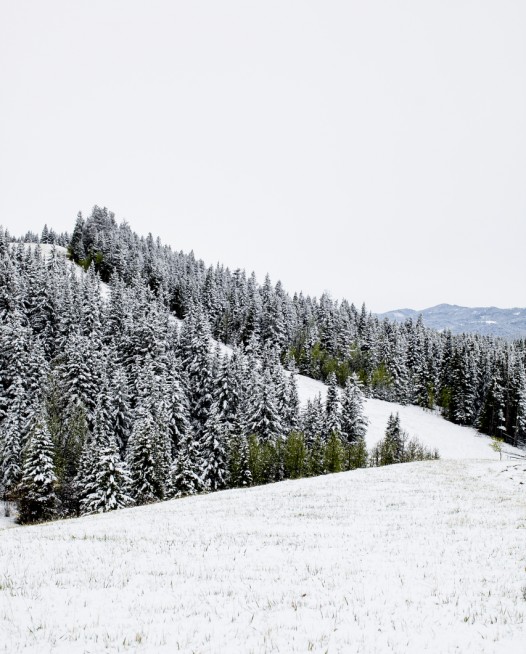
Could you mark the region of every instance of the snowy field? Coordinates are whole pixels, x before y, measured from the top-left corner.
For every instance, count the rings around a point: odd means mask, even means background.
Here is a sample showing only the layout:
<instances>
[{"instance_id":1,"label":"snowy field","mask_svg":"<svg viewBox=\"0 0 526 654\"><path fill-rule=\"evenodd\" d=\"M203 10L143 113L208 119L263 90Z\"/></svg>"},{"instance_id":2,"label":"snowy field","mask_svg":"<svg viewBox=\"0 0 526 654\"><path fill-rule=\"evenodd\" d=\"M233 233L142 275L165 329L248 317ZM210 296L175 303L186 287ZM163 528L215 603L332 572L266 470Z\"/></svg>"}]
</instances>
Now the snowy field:
<instances>
[{"instance_id":1,"label":"snowy field","mask_svg":"<svg viewBox=\"0 0 526 654\"><path fill-rule=\"evenodd\" d=\"M406 653L438 652L525 654L526 633L526 463L443 460L370 469L182 499L134 509L39 526L3 530L0 543L0 652L129 652L259 653L284 652Z\"/></svg>"}]
</instances>

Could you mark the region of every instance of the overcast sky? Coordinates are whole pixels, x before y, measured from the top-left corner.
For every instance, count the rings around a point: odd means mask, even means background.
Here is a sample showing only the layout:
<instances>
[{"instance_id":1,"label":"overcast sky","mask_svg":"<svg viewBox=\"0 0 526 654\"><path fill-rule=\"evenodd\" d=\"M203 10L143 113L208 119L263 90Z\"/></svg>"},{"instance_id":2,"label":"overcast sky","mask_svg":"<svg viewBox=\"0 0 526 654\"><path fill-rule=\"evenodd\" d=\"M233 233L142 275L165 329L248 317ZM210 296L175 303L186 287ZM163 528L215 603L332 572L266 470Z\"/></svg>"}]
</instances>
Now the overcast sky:
<instances>
[{"instance_id":1,"label":"overcast sky","mask_svg":"<svg viewBox=\"0 0 526 654\"><path fill-rule=\"evenodd\" d=\"M300 0L222 1L132 0L0 0L0 223L16 234L47 225L71 232L77 211L87 214L94 203L108 207L140 233L152 232L177 249L192 250L208 263L220 262L280 278L288 290L319 294L325 290L378 311L407 307L420 309L442 302L470 305L526 306L526 2L522 0Z\"/></svg>"}]
</instances>

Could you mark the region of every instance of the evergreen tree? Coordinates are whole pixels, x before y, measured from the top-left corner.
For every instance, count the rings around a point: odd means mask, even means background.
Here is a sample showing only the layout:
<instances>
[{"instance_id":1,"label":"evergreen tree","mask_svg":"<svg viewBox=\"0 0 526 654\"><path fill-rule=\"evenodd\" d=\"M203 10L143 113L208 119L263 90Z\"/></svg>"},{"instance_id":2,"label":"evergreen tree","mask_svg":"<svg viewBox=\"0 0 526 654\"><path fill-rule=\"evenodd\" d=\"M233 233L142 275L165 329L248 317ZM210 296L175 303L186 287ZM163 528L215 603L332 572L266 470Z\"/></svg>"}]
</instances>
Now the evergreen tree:
<instances>
[{"instance_id":1,"label":"evergreen tree","mask_svg":"<svg viewBox=\"0 0 526 654\"><path fill-rule=\"evenodd\" d=\"M307 450L303 434L294 431L289 433L284 445L284 465L285 477L294 479L304 477L307 471Z\"/></svg>"},{"instance_id":2,"label":"evergreen tree","mask_svg":"<svg viewBox=\"0 0 526 654\"><path fill-rule=\"evenodd\" d=\"M249 447L247 439L243 434L233 434L230 438L228 453L228 485L231 487L249 487L252 483L252 474L250 468L250 464Z\"/></svg>"},{"instance_id":3,"label":"evergreen tree","mask_svg":"<svg viewBox=\"0 0 526 654\"><path fill-rule=\"evenodd\" d=\"M198 471L201 467L200 457L196 447L192 432L190 430L181 441L178 453L171 466L168 488L168 495L173 498L196 494L206 489L206 487Z\"/></svg>"},{"instance_id":4,"label":"evergreen tree","mask_svg":"<svg viewBox=\"0 0 526 654\"><path fill-rule=\"evenodd\" d=\"M161 478L159 455L157 447L159 436L153 417L147 409L143 409L134 424L130 438L127 461L130 477L130 494L137 504L144 504L163 499L165 492L164 484L166 480Z\"/></svg>"},{"instance_id":5,"label":"evergreen tree","mask_svg":"<svg viewBox=\"0 0 526 654\"><path fill-rule=\"evenodd\" d=\"M317 435L314 439L312 445L308 451L307 464L307 468L309 476L317 476L326 473L325 462L325 450L324 443L321 436Z\"/></svg>"},{"instance_id":6,"label":"evergreen tree","mask_svg":"<svg viewBox=\"0 0 526 654\"><path fill-rule=\"evenodd\" d=\"M324 470L329 473L341 472L343 468L344 452L340 437L338 435L335 431L332 431L324 447Z\"/></svg>"},{"instance_id":7,"label":"evergreen tree","mask_svg":"<svg viewBox=\"0 0 526 654\"><path fill-rule=\"evenodd\" d=\"M354 374L347 378L346 384L342 395L341 406L341 429L343 440L348 444L358 443L364 441L368 422L365 416L363 406L363 395L361 391L361 386L357 376Z\"/></svg>"},{"instance_id":8,"label":"evergreen tree","mask_svg":"<svg viewBox=\"0 0 526 654\"><path fill-rule=\"evenodd\" d=\"M327 389L326 412L325 437L327 441L333 433L338 435L338 438L341 434L341 422L340 407L339 394L336 375L332 371L327 380L328 387Z\"/></svg>"},{"instance_id":9,"label":"evergreen tree","mask_svg":"<svg viewBox=\"0 0 526 654\"><path fill-rule=\"evenodd\" d=\"M39 414L35 419L24 454L21 481L17 491L19 522L24 523L36 522L51 519L55 514L56 499L55 490L56 477L54 472L53 459L53 447L48 429L43 415Z\"/></svg>"},{"instance_id":10,"label":"evergreen tree","mask_svg":"<svg viewBox=\"0 0 526 654\"><path fill-rule=\"evenodd\" d=\"M256 434L262 443L268 443L274 445L282 435L282 426L280 417L277 410L277 404L270 370L267 369L253 390L253 395L250 401L249 415L247 417L247 434Z\"/></svg>"},{"instance_id":11,"label":"evergreen tree","mask_svg":"<svg viewBox=\"0 0 526 654\"><path fill-rule=\"evenodd\" d=\"M84 514L105 512L126 507L133 502L126 491L130 481L123 463L120 458L114 438L94 452L94 483L90 493L84 498L81 504L81 512Z\"/></svg>"},{"instance_id":12,"label":"evergreen tree","mask_svg":"<svg viewBox=\"0 0 526 654\"><path fill-rule=\"evenodd\" d=\"M220 490L226 486L227 476L227 450L225 440L225 433L219 417L217 404L213 404L211 408L208 419L205 425L201 443L201 456L203 464L202 474L202 478L206 486L212 491Z\"/></svg>"}]
</instances>

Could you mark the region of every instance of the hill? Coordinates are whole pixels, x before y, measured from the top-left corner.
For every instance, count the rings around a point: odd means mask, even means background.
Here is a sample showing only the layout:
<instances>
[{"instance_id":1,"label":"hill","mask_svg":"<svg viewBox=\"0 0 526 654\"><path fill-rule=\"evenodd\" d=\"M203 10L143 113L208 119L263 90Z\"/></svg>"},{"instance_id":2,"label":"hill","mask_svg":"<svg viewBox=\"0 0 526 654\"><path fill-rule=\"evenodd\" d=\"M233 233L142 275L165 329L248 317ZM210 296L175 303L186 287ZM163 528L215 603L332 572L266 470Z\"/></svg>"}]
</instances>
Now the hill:
<instances>
[{"instance_id":1,"label":"hill","mask_svg":"<svg viewBox=\"0 0 526 654\"><path fill-rule=\"evenodd\" d=\"M411 309L400 309L379 314L379 318L386 318L398 322L403 322L409 318L416 320L421 314L425 326L441 331L450 330L453 334L474 333L489 336L495 336L510 339L526 338L526 309L522 308L503 309L495 307L479 307L473 308L447 304L441 304L436 306L418 311Z\"/></svg>"},{"instance_id":2,"label":"hill","mask_svg":"<svg viewBox=\"0 0 526 654\"><path fill-rule=\"evenodd\" d=\"M368 420L366 439L367 447L372 448L383 437L389 416L394 413L399 413L402 426L411 437L417 437L427 448L438 449L441 458L461 460L466 459L481 459L496 460L500 456L490 448L491 439L473 428L459 425L446 421L438 412L411 405L402 405L368 397L365 401L365 414ZM303 405L320 393L324 400L327 392L327 386L318 381L299 375L298 380L299 397ZM524 455L524 450L505 445L504 450L514 455Z\"/></svg>"},{"instance_id":3,"label":"hill","mask_svg":"<svg viewBox=\"0 0 526 654\"><path fill-rule=\"evenodd\" d=\"M82 652L244 652L389 652L396 654L428 652L523 653L526 636L526 517L524 511L525 466L503 462L434 461L362 470L178 500L111 513L2 532L2 556L0 560L0 651L71 653Z\"/></svg>"}]
</instances>

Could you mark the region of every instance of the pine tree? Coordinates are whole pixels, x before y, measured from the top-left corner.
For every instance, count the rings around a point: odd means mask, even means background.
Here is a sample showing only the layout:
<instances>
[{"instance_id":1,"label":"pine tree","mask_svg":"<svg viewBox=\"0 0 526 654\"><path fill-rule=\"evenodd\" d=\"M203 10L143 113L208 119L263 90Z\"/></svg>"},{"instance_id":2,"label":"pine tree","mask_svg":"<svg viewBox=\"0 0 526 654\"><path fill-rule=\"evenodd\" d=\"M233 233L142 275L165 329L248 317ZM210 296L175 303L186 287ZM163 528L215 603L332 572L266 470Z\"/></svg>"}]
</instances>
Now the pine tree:
<instances>
[{"instance_id":1,"label":"pine tree","mask_svg":"<svg viewBox=\"0 0 526 654\"><path fill-rule=\"evenodd\" d=\"M309 476L316 476L324 474L326 472L325 465L325 451L324 442L321 437L322 436L317 435L314 440L308 452L307 463L307 468Z\"/></svg>"},{"instance_id":2,"label":"pine tree","mask_svg":"<svg viewBox=\"0 0 526 654\"><path fill-rule=\"evenodd\" d=\"M249 447L247 439L243 434L233 434L230 438L228 450L228 485L231 487L247 487L251 485L253 480L250 468L250 464Z\"/></svg>"},{"instance_id":3,"label":"pine tree","mask_svg":"<svg viewBox=\"0 0 526 654\"><path fill-rule=\"evenodd\" d=\"M285 477L294 479L304 477L307 471L307 451L303 434L296 432L290 432L288 435L284 445L284 463Z\"/></svg>"},{"instance_id":4,"label":"pine tree","mask_svg":"<svg viewBox=\"0 0 526 654\"><path fill-rule=\"evenodd\" d=\"M205 425L201 442L201 454L203 465L202 474L202 478L206 486L212 491L219 490L226 487L227 475L227 450L225 440L225 433L219 417L217 404L213 404L211 408L208 419Z\"/></svg>"},{"instance_id":5,"label":"pine tree","mask_svg":"<svg viewBox=\"0 0 526 654\"><path fill-rule=\"evenodd\" d=\"M380 465L388 465L396 463L400 463L403 461L404 447L404 435L401 429L399 415L398 414L391 414L388 421L384 440L382 444L381 453L380 457L381 461Z\"/></svg>"},{"instance_id":6,"label":"pine tree","mask_svg":"<svg viewBox=\"0 0 526 654\"><path fill-rule=\"evenodd\" d=\"M363 404L364 400L360 383L357 376L354 374L347 378L346 384L342 395L341 406L341 430L344 441L349 444L356 443L364 440L365 438L368 422L364 412Z\"/></svg>"},{"instance_id":7,"label":"pine tree","mask_svg":"<svg viewBox=\"0 0 526 654\"><path fill-rule=\"evenodd\" d=\"M127 472L118 452L114 439L112 439L93 453L95 465L93 470L94 476L94 482L91 491L83 500L81 504L81 512L85 514L105 512L122 508L129 506L133 502L130 496L126 492L130 482Z\"/></svg>"},{"instance_id":8,"label":"pine tree","mask_svg":"<svg viewBox=\"0 0 526 654\"><path fill-rule=\"evenodd\" d=\"M116 441L119 450L122 456L125 452L131 429L132 418L131 403L128 387L128 380L123 366L117 366L113 372L111 388L111 398L110 402L111 410L111 429Z\"/></svg>"},{"instance_id":9,"label":"pine tree","mask_svg":"<svg viewBox=\"0 0 526 654\"><path fill-rule=\"evenodd\" d=\"M36 522L51 519L55 514L56 499L55 490L56 477L54 472L53 457L53 447L48 429L43 415L39 414L36 418L30 433L28 443L25 449L22 470L22 478L17 491L19 520L22 523Z\"/></svg>"},{"instance_id":10,"label":"pine tree","mask_svg":"<svg viewBox=\"0 0 526 654\"><path fill-rule=\"evenodd\" d=\"M12 398L6 417L0 425L0 491L5 501L13 495L22 475L22 451L25 444L27 428L26 407L28 400L23 388L21 378L17 377L11 386Z\"/></svg>"},{"instance_id":11,"label":"pine tree","mask_svg":"<svg viewBox=\"0 0 526 654\"><path fill-rule=\"evenodd\" d=\"M168 488L168 495L173 498L196 494L207 489L199 473L201 466L200 457L195 444L192 432L190 430L181 441L178 453L171 466Z\"/></svg>"},{"instance_id":12,"label":"pine tree","mask_svg":"<svg viewBox=\"0 0 526 654\"><path fill-rule=\"evenodd\" d=\"M130 476L130 494L137 504L144 504L163 499L165 490L164 485L165 480L160 478L159 452L156 447L159 437L154 420L150 412L144 409L134 423L130 439L127 457L127 463Z\"/></svg>"},{"instance_id":13,"label":"pine tree","mask_svg":"<svg viewBox=\"0 0 526 654\"><path fill-rule=\"evenodd\" d=\"M334 432L340 438L341 432L341 420L339 394L337 380L335 373L331 372L327 380L328 388L327 388L326 411L325 437L327 441Z\"/></svg>"},{"instance_id":14,"label":"pine tree","mask_svg":"<svg viewBox=\"0 0 526 654\"><path fill-rule=\"evenodd\" d=\"M341 472L343 468L344 452L340 437L335 431L332 431L324 447L324 470L329 473Z\"/></svg>"},{"instance_id":15,"label":"pine tree","mask_svg":"<svg viewBox=\"0 0 526 654\"><path fill-rule=\"evenodd\" d=\"M264 373L263 377L259 379L253 390L247 417L247 433L257 435L261 443L266 443L275 444L282 435L282 425L277 409L277 404L270 370L267 369Z\"/></svg>"}]
</instances>

